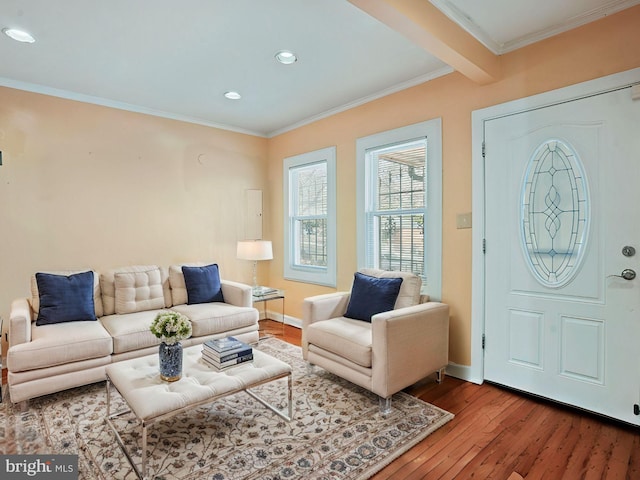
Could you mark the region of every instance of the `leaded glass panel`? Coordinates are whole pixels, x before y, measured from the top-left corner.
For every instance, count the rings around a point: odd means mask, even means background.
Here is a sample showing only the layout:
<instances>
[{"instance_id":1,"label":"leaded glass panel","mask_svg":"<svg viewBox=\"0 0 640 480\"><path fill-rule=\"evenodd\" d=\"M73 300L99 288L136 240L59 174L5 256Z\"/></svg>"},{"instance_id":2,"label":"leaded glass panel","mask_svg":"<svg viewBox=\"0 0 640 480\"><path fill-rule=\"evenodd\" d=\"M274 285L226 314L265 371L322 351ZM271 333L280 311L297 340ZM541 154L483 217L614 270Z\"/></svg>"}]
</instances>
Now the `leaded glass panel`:
<instances>
[{"instance_id":1,"label":"leaded glass panel","mask_svg":"<svg viewBox=\"0 0 640 480\"><path fill-rule=\"evenodd\" d=\"M550 139L540 145L529 160L522 191L521 228L523 247L528 266L540 283L550 287L560 287L569 282L575 274L583 256L588 235L589 217L589 208L588 187L582 163L574 149L567 143L558 139Z\"/></svg>"}]
</instances>

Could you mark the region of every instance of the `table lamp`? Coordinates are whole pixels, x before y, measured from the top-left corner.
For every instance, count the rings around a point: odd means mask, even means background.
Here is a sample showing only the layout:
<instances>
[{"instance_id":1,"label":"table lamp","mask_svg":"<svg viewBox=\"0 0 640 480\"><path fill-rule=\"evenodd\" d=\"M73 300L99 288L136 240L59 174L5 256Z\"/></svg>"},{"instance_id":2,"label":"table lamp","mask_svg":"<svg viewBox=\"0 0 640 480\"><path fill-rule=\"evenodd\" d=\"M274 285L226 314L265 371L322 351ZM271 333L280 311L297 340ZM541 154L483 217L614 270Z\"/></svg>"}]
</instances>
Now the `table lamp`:
<instances>
[{"instance_id":1,"label":"table lamp","mask_svg":"<svg viewBox=\"0 0 640 480\"><path fill-rule=\"evenodd\" d=\"M263 286L258 286L257 281L257 262L263 260L269 260L273 259L272 246L272 242L263 240L250 240L246 241L238 241L237 246L237 258L244 260L253 260L253 295L258 296L273 292L276 290Z\"/></svg>"}]
</instances>

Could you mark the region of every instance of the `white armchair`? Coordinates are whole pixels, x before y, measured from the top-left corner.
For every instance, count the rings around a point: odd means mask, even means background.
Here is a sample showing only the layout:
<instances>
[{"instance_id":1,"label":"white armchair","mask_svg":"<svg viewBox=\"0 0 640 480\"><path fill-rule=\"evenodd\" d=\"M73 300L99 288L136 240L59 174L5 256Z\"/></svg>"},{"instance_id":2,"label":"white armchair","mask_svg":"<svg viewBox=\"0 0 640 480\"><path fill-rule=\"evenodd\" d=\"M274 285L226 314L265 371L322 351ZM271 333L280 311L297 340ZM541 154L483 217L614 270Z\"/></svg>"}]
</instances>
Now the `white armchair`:
<instances>
[{"instance_id":1,"label":"white armchair","mask_svg":"<svg viewBox=\"0 0 640 480\"><path fill-rule=\"evenodd\" d=\"M409 273L366 269L359 272L369 277L388 278L403 278L400 290L392 310L374 314L369 321L345 317L352 292L341 292L316 296L305 299L303 308L302 349L304 359L380 396L380 408L382 413L390 412L392 395L435 372L437 381L441 382L448 362L449 308L446 304L435 302L420 303L421 278Z\"/></svg>"}]
</instances>

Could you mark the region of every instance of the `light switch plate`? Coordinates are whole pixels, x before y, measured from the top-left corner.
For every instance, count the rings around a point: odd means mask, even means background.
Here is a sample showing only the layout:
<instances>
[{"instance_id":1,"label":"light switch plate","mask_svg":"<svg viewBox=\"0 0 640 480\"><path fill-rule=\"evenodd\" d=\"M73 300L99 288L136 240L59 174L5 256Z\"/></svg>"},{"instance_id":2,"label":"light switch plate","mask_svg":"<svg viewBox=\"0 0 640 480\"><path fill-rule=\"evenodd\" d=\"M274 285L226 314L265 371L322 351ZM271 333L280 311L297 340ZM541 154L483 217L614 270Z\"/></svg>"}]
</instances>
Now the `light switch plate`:
<instances>
[{"instance_id":1,"label":"light switch plate","mask_svg":"<svg viewBox=\"0 0 640 480\"><path fill-rule=\"evenodd\" d=\"M460 214L457 215L457 229L461 229L470 228L472 227L472 214L473 213L469 212L468 213L464 213Z\"/></svg>"}]
</instances>

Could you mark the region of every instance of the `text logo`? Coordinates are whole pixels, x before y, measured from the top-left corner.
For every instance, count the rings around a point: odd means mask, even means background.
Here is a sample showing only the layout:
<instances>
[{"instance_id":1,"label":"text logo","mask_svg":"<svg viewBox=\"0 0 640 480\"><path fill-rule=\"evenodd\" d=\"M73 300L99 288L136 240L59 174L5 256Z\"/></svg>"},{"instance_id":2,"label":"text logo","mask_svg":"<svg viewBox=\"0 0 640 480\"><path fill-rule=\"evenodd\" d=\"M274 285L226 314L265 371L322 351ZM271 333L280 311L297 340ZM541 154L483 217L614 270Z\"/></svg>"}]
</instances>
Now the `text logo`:
<instances>
[{"instance_id":1,"label":"text logo","mask_svg":"<svg viewBox=\"0 0 640 480\"><path fill-rule=\"evenodd\" d=\"M63 480L77 480L78 476L78 455L0 455L0 478L8 480L32 479Z\"/></svg>"}]
</instances>

